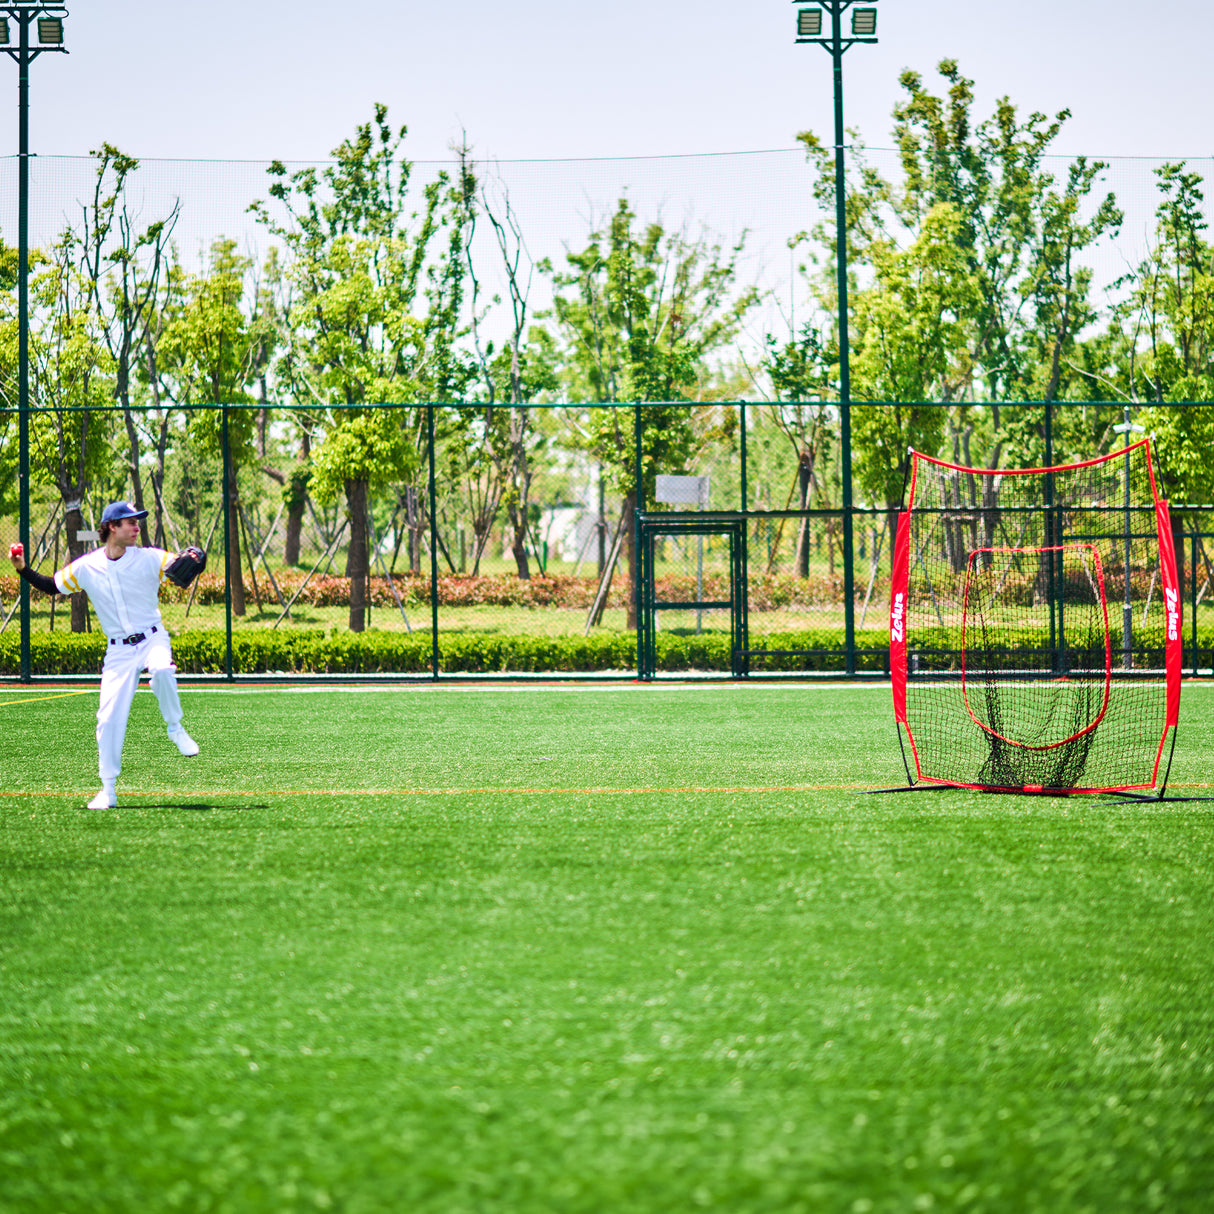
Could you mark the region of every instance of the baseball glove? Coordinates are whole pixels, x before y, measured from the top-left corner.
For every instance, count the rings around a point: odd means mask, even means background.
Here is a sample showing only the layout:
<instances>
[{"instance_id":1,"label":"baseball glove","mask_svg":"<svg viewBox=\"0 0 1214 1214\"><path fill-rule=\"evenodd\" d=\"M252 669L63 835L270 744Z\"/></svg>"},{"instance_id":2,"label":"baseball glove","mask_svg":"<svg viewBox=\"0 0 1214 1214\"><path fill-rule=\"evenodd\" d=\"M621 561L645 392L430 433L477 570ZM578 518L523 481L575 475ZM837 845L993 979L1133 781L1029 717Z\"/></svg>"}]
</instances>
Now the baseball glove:
<instances>
[{"instance_id":1,"label":"baseball glove","mask_svg":"<svg viewBox=\"0 0 1214 1214\"><path fill-rule=\"evenodd\" d=\"M174 557L165 568L165 577L180 587L188 587L195 577L206 568L206 553L197 545L189 545Z\"/></svg>"}]
</instances>

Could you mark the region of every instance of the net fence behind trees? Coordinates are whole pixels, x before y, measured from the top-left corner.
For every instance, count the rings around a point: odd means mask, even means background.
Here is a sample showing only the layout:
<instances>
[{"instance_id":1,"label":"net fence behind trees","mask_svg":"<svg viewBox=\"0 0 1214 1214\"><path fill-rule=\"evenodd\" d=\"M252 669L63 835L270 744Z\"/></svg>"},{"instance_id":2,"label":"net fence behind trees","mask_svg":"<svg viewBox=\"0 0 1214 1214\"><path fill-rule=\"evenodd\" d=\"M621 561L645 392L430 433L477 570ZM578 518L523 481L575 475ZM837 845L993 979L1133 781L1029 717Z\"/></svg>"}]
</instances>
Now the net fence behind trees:
<instances>
[{"instance_id":1,"label":"net fence behind trees","mask_svg":"<svg viewBox=\"0 0 1214 1214\"><path fill-rule=\"evenodd\" d=\"M831 404L717 402L641 407L531 406L515 412L516 432L474 405L402 405L347 411L377 414L411 446L402 471L371 482L365 502L364 571L351 576L351 499L339 490L321 495L301 454L301 428L320 424L307 410L231 406L228 433L245 433L240 451L212 442L218 409L165 407L132 413L144 474L148 542L172 549L197 541L211 553L208 569L189 592L165 591L165 619L182 644L182 670L193 672L448 675L467 673L636 673L634 507L650 518L673 512L686 524L654 539L655 602L720 602L731 598L731 544L687 528L688 515L730 514L745 524L747 669L753 675L887 674L894 525L901 502L901 476L892 502L866 493L853 502L852 547L845 546L837 409ZM29 563L49 573L70 560L69 538L86 551L105 503L131 496L131 450L124 412L111 406L91 411L38 410L30 417L35 484L29 504ZM960 608L937 619L927 598L925 624L946 630L919 651L943 669L960 672L965 653L998 648L981 634L1009 624L1008 604L1042 591L1032 575L994 556L973 568L973 612L964 646ZM1175 500L1188 670L1211 667L1214 511ZM691 606L657 613L653 643L656 673L731 673L736 660L729 611ZM47 675L94 671L92 619L82 605L32 597L33 673ZM1051 432L1066 457L1116 448L1123 407L1088 403L1053 406ZM964 445L988 451L997 437L992 407L969 407L963 431L953 408L921 405L940 417L937 452L949 459ZM0 449L9 495L0 519L0 546L18 539L14 411L0 411ZM18 579L0 569L0 658L9 677L19 671ZM50 474L84 429L98 442L80 498L68 501ZM1121 556L1100 551L1117 665L1119 661ZM1085 595L1095 562L1069 549L1055 591ZM906 415L905 405L853 405L856 433L883 432L870 423ZM1004 406L999 427L1045 427L1042 405ZM1094 646L1075 641L1074 614L1094 600L1064 601L1069 642L1086 663ZM681 501L661 501L659 476L703 486ZM638 422L643 453L641 499L631 497ZM1134 668L1162 652L1135 631ZM1141 575L1132 582L1136 601L1160 596ZM610 449L593 441L614 427L625 441ZM856 464L875 460L874 450L856 447ZM225 464L234 490L224 511ZM1002 536L986 548L1018 548ZM843 594L850 561L854 594Z\"/></svg>"}]
</instances>

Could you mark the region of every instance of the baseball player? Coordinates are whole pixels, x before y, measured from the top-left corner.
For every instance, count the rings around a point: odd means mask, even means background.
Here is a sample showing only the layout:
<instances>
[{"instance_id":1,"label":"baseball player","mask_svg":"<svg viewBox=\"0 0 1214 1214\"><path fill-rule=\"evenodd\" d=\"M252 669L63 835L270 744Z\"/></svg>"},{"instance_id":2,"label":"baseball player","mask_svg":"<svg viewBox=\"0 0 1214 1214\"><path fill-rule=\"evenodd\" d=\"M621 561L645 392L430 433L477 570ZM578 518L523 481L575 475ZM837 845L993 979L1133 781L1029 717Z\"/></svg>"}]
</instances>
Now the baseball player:
<instances>
[{"instance_id":1,"label":"baseball player","mask_svg":"<svg viewBox=\"0 0 1214 1214\"><path fill-rule=\"evenodd\" d=\"M184 729L170 641L159 610L159 591L174 554L156 548L139 546L139 521L148 515L128 502L118 500L105 507L98 530L102 546L68 564L51 578L27 567L22 546L14 543L9 556L20 575L34 587L48 594L86 592L107 640L102 672L96 734L102 790L87 804L91 810L117 807L116 783L121 769L121 754L131 705L143 670L149 670L150 682L171 740L185 757L199 754L199 747Z\"/></svg>"}]
</instances>

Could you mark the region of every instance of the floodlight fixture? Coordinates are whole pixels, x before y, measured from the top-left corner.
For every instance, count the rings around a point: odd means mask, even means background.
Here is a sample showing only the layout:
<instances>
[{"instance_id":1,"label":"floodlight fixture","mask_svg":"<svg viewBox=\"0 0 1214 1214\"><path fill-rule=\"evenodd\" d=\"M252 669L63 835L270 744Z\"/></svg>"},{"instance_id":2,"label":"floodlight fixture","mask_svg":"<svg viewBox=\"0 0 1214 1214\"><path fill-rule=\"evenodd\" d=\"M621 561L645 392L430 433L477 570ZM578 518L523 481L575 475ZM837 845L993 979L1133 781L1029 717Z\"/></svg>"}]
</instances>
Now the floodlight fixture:
<instances>
[{"instance_id":1,"label":"floodlight fixture","mask_svg":"<svg viewBox=\"0 0 1214 1214\"><path fill-rule=\"evenodd\" d=\"M9 23L7 17L0 20L0 45L6 45L10 43Z\"/></svg>"},{"instance_id":2,"label":"floodlight fixture","mask_svg":"<svg viewBox=\"0 0 1214 1214\"><path fill-rule=\"evenodd\" d=\"M852 34L856 37L872 37L876 36L877 16L877 10L873 8L859 8L852 11Z\"/></svg>"},{"instance_id":3,"label":"floodlight fixture","mask_svg":"<svg viewBox=\"0 0 1214 1214\"><path fill-rule=\"evenodd\" d=\"M63 45L63 21L59 18L39 18L37 22L39 42L44 45Z\"/></svg>"},{"instance_id":4,"label":"floodlight fixture","mask_svg":"<svg viewBox=\"0 0 1214 1214\"><path fill-rule=\"evenodd\" d=\"M798 11L797 31L798 37L809 38L816 38L821 36L822 30L822 18L823 14L821 9L803 9Z\"/></svg>"}]
</instances>

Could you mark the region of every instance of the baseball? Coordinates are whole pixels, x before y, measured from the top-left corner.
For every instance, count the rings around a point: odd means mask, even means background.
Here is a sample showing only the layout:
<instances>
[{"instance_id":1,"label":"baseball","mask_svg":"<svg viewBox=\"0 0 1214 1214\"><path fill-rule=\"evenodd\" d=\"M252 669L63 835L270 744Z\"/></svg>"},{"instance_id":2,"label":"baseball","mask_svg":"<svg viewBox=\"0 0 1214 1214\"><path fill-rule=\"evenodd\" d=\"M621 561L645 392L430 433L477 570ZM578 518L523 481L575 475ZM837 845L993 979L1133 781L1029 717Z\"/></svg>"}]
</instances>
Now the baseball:
<instances>
[{"instance_id":1,"label":"baseball","mask_svg":"<svg viewBox=\"0 0 1214 1214\"><path fill-rule=\"evenodd\" d=\"M24 553L23 543L17 542L10 545L9 554L11 558L22 557Z\"/></svg>"}]
</instances>

